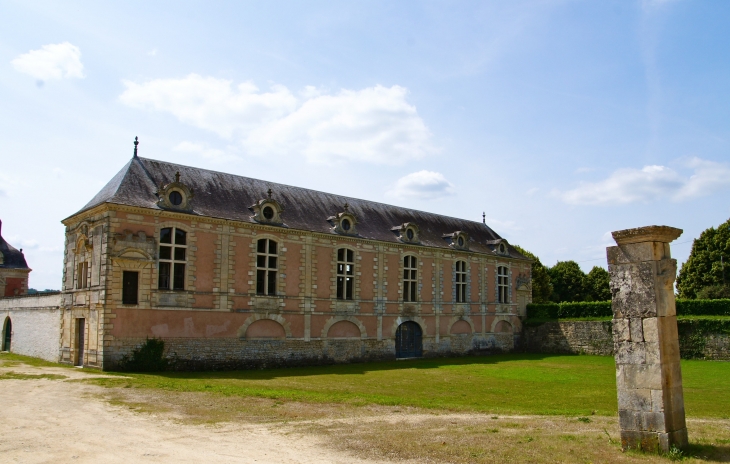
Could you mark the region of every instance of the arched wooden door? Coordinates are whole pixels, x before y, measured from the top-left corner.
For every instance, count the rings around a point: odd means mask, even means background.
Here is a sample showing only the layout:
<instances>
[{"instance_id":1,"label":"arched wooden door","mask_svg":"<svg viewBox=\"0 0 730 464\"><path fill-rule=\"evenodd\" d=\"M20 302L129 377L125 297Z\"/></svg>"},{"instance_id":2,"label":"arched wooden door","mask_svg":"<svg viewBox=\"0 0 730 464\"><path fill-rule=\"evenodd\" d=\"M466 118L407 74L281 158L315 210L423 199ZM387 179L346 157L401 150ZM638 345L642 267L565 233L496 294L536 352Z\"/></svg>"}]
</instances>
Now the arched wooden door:
<instances>
[{"instance_id":1,"label":"arched wooden door","mask_svg":"<svg viewBox=\"0 0 730 464\"><path fill-rule=\"evenodd\" d=\"M11 345L12 325L10 318L6 318L4 326L3 337L2 350L10 352Z\"/></svg>"},{"instance_id":2,"label":"arched wooden door","mask_svg":"<svg viewBox=\"0 0 730 464\"><path fill-rule=\"evenodd\" d=\"M403 322L397 329L396 334L396 358L407 358L422 357L422 331L420 325L412 321Z\"/></svg>"}]
</instances>

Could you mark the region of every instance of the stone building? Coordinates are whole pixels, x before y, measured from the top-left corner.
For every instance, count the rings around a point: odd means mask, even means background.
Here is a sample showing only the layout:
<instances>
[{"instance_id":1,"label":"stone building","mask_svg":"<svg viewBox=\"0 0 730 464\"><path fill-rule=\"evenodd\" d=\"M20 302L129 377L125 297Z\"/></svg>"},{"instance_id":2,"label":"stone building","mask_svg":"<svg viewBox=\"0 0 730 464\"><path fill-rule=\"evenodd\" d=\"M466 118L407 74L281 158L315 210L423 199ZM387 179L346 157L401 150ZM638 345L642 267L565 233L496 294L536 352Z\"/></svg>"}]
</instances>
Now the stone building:
<instances>
[{"instance_id":1,"label":"stone building","mask_svg":"<svg viewBox=\"0 0 730 464\"><path fill-rule=\"evenodd\" d=\"M31 270L28 266L24 256L22 250L18 250L6 242L2 236L2 221L0 221L0 296L5 297L17 296L26 294L28 289L28 276Z\"/></svg>"},{"instance_id":2,"label":"stone building","mask_svg":"<svg viewBox=\"0 0 730 464\"><path fill-rule=\"evenodd\" d=\"M66 227L60 353L61 362L111 368L126 354L152 337L165 340L166 355L180 369L224 368L306 364L458 354L511 350L519 340L520 320L530 299L530 262L485 224L139 157L135 155L85 207L62 222Z\"/></svg>"}]
</instances>

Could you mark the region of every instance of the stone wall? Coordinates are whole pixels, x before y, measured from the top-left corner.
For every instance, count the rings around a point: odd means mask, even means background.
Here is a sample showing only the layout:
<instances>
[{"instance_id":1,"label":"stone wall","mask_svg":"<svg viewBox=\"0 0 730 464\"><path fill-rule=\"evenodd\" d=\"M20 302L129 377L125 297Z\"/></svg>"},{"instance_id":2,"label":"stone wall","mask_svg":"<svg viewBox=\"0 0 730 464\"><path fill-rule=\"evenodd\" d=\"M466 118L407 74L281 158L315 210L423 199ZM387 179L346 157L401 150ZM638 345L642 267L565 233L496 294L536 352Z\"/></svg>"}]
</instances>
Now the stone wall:
<instances>
[{"instance_id":1,"label":"stone wall","mask_svg":"<svg viewBox=\"0 0 730 464\"><path fill-rule=\"evenodd\" d=\"M54 362L59 362L59 345L61 326L61 294L51 294L49 295L29 296L0 299L0 327L4 330L7 320L11 321L12 332L10 351L13 353L35 357Z\"/></svg>"},{"instance_id":2,"label":"stone wall","mask_svg":"<svg viewBox=\"0 0 730 464\"><path fill-rule=\"evenodd\" d=\"M730 335L722 334L711 334L706 337L707 341L703 350L704 357L708 359L730 361Z\"/></svg>"},{"instance_id":3,"label":"stone wall","mask_svg":"<svg viewBox=\"0 0 730 464\"><path fill-rule=\"evenodd\" d=\"M611 321L557 321L547 322L537 327L524 327L523 338L523 347L526 352L534 353L579 354L613 355L613 341L611 329ZM702 352L704 358L710 360L730 360L730 334L708 334ZM680 336L680 347L685 344Z\"/></svg>"},{"instance_id":4,"label":"stone wall","mask_svg":"<svg viewBox=\"0 0 730 464\"><path fill-rule=\"evenodd\" d=\"M371 361L395 359L395 340L359 339L319 339L307 341L295 339L248 340L236 338L165 338L165 356L171 363L172 368L178 370L212 370L258 368L285 366L299 366ZM496 353L512 351L514 347L514 338L512 334L495 334L484 337L472 335L462 335L455 337L443 337L437 342L432 338L423 338L423 357L457 356ZM105 351L104 369L116 369L121 358L146 342L145 338L116 339Z\"/></svg>"},{"instance_id":5,"label":"stone wall","mask_svg":"<svg viewBox=\"0 0 730 464\"><path fill-rule=\"evenodd\" d=\"M582 321L566 322L548 322L536 327L524 327L523 338L525 351L537 353L556 353L577 354L582 353L600 355L613 355L613 345L611 321Z\"/></svg>"}]
</instances>

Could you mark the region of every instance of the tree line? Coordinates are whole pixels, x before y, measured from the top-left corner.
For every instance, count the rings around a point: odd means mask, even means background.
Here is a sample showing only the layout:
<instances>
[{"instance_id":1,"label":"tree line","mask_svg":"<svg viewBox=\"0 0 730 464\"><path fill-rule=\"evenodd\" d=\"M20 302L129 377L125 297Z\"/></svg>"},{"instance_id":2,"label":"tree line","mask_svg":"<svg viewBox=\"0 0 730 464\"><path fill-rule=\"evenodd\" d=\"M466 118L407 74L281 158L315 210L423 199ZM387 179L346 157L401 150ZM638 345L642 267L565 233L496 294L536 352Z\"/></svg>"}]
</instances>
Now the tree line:
<instances>
[{"instance_id":1,"label":"tree line","mask_svg":"<svg viewBox=\"0 0 730 464\"><path fill-rule=\"evenodd\" d=\"M730 219L716 228L710 227L694 240L689 258L682 266L677 277L677 297L684 299L717 299L730 298L730 267L728 263L730 256ZM532 259L532 295L533 303L596 301L607 301L611 299L609 284L610 279L608 271L595 265L587 275L575 261L560 261L551 267L543 265L536 255L516 245L516 247L522 254Z\"/></svg>"},{"instance_id":2,"label":"tree line","mask_svg":"<svg viewBox=\"0 0 730 464\"><path fill-rule=\"evenodd\" d=\"M609 275L606 270L598 266L594 266L588 274L584 273L576 261L560 261L551 267L544 266L536 255L516 245L519 252L532 259L532 299L533 303L597 301L606 301L611 299L609 284Z\"/></svg>"}]
</instances>

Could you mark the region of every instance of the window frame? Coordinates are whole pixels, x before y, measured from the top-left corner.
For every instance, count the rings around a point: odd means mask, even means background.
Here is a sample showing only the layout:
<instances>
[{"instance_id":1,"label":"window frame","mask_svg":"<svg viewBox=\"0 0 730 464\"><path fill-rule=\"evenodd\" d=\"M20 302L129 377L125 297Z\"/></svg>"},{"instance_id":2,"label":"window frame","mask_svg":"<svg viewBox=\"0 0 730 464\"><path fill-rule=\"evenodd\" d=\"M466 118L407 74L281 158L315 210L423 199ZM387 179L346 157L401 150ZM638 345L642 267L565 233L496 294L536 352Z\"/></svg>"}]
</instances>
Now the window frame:
<instances>
[{"instance_id":1,"label":"window frame","mask_svg":"<svg viewBox=\"0 0 730 464\"><path fill-rule=\"evenodd\" d=\"M455 299L456 303L467 303L467 264L465 260L457 260L455 263L455 292L456 290Z\"/></svg>"},{"instance_id":2,"label":"window frame","mask_svg":"<svg viewBox=\"0 0 730 464\"><path fill-rule=\"evenodd\" d=\"M76 288L77 290L89 288L88 281L88 262L85 258L77 262L76 269Z\"/></svg>"},{"instance_id":3,"label":"window frame","mask_svg":"<svg viewBox=\"0 0 730 464\"><path fill-rule=\"evenodd\" d=\"M337 248L336 265L336 300L349 301L354 300L355 264L355 251L346 247Z\"/></svg>"},{"instance_id":4,"label":"window frame","mask_svg":"<svg viewBox=\"0 0 730 464\"><path fill-rule=\"evenodd\" d=\"M174 226L160 228L158 246L158 289L166 291L185 291L187 271L188 246L188 231L180 227ZM162 242L163 231L168 229L170 230L170 242ZM182 232L184 243L178 243L178 231ZM163 248L169 249L169 254L163 252ZM179 258L178 250L182 252L183 258ZM163 272L164 268L168 272ZM163 255L170 257L163 257Z\"/></svg>"},{"instance_id":5,"label":"window frame","mask_svg":"<svg viewBox=\"0 0 730 464\"><path fill-rule=\"evenodd\" d=\"M497 299L498 303L507 304L510 302L509 293L509 268L506 266L497 266Z\"/></svg>"},{"instance_id":6,"label":"window frame","mask_svg":"<svg viewBox=\"0 0 730 464\"><path fill-rule=\"evenodd\" d=\"M132 271L122 270L122 305L139 305L139 271ZM127 282L126 275L128 274L135 274L134 292L131 291L131 289L127 287ZM132 302L128 297L133 293L134 293L134 297Z\"/></svg>"},{"instance_id":7,"label":"window frame","mask_svg":"<svg viewBox=\"0 0 730 464\"><path fill-rule=\"evenodd\" d=\"M278 296L278 291L277 285L278 269L280 259L279 255L280 243L275 239L264 237L256 240L255 267L256 265L256 286L255 290L257 295L262 296ZM259 248L262 241L265 242L263 253ZM274 266L271 266L271 259L274 258ZM271 249L272 242L275 248L272 253ZM260 258L263 258L263 265L261 265Z\"/></svg>"},{"instance_id":8,"label":"window frame","mask_svg":"<svg viewBox=\"0 0 730 464\"><path fill-rule=\"evenodd\" d=\"M403 260L403 272L402 276L403 292L403 302L418 302L418 258L413 255L404 255Z\"/></svg>"}]
</instances>

